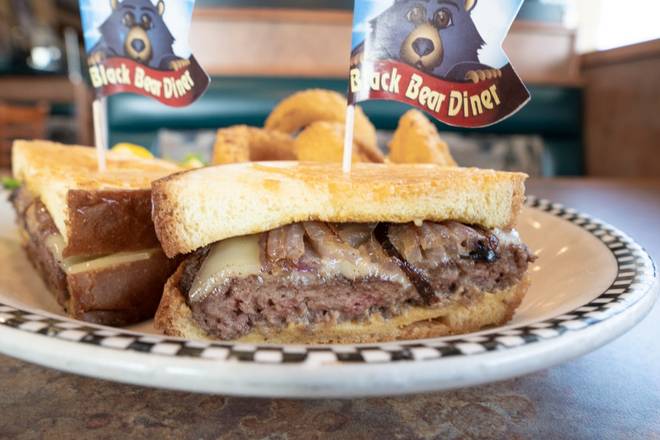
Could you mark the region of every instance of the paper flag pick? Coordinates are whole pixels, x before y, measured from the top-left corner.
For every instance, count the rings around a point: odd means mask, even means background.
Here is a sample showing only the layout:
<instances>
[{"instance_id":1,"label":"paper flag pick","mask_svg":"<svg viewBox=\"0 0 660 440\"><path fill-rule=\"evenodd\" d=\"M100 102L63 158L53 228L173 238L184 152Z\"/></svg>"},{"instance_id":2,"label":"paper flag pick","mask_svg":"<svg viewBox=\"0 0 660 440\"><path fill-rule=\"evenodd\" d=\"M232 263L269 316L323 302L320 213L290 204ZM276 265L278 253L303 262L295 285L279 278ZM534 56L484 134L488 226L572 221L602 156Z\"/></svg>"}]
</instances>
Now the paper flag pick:
<instances>
[{"instance_id":1,"label":"paper flag pick","mask_svg":"<svg viewBox=\"0 0 660 440\"><path fill-rule=\"evenodd\" d=\"M502 49L502 43L523 1L516 0L355 0L355 8L350 76L349 103L353 104L371 99L394 100L410 104L429 113L441 121L450 125L465 127L481 127L497 123L513 114L529 101L530 95Z\"/></svg>"},{"instance_id":2,"label":"paper flag pick","mask_svg":"<svg viewBox=\"0 0 660 440\"><path fill-rule=\"evenodd\" d=\"M188 36L195 0L80 0L80 5L90 79L98 98L124 92L135 93L151 97L169 106L182 107L191 104L205 92L211 80L192 54L188 46Z\"/></svg>"}]
</instances>

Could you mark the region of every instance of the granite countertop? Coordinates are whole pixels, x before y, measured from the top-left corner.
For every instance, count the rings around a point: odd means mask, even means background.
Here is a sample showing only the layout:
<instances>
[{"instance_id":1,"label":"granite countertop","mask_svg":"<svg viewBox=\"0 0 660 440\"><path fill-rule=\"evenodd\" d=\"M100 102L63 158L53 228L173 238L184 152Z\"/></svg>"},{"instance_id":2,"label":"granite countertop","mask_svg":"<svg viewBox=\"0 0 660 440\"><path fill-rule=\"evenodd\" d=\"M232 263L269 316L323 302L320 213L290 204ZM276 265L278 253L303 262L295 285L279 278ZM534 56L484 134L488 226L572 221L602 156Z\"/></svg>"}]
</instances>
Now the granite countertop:
<instances>
[{"instance_id":1,"label":"granite countertop","mask_svg":"<svg viewBox=\"0 0 660 440\"><path fill-rule=\"evenodd\" d=\"M236 398L157 390L113 383L66 374L0 356L0 438L176 438L205 439L280 438L299 439L322 438L504 438L554 438L643 439L660 438L660 351L657 343L660 306L656 305L649 316L630 332L612 343L588 355L547 370L495 384L447 392L405 397L349 400L320 400L310 401ZM538 180L530 182L529 193L556 201L592 214L624 230L646 247L656 261L660 260L660 184L659 180Z\"/></svg>"}]
</instances>

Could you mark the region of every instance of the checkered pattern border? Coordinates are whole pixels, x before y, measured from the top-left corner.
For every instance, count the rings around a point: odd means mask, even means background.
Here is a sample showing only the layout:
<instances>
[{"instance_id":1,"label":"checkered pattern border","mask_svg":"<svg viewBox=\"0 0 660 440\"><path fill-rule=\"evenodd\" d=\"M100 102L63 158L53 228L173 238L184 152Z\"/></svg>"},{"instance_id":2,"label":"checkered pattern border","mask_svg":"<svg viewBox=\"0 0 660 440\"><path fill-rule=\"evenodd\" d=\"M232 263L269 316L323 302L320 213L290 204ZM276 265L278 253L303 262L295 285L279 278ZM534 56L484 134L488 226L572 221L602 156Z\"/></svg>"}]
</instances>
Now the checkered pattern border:
<instances>
[{"instance_id":1,"label":"checkered pattern border","mask_svg":"<svg viewBox=\"0 0 660 440\"><path fill-rule=\"evenodd\" d=\"M564 315L526 326L475 336L467 336L449 341L437 339L365 345L321 346L274 346L190 341L151 335L141 335L116 329L110 329L64 318L54 318L42 315L37 312L18 309L0 303L0 325L41 335L46 338L54 338L118 350L126 350L154 355L185 357L221 361L233 361L269 364L322 363L383 363L403 361L420 361L455 356L470 356L496 350L503 350L558 337L568 332L576 332L606 320L634 304L650 291L656 277L655 265L647 252L622 232L598 220L546 200L529 197L527 205L565 220L589 232L607 246L618 264L618 273L612 285L594 300Z\"/></svg>"}]
</instances>

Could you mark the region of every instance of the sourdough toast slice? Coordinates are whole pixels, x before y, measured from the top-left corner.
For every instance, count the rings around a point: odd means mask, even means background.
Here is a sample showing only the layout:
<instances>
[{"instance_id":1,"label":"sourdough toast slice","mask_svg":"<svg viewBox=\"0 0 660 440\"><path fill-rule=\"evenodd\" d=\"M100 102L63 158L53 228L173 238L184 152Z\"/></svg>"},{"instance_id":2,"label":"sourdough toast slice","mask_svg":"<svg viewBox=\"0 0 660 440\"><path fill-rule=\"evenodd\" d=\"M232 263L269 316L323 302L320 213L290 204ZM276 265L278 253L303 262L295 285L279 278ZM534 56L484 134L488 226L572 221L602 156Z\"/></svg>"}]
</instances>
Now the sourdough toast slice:
<instances>
[{"instance_id":1,"label":"sourdough toast slice","mask_svg":"<svg viewBox=\"0 0 660 440\"><path fill-rule=\"evenodd\" d=\"M154 159L142 159L109 152L107 158L107 171L99 172L94 149L80 146L70 146L44 141L15 141L12 152L13 174L33 196L40 199L46 207L65 243L64 256L82 256L87 257L159 246L151 221L151 181L182 170L177 166L165 161Z\"/></svg>"},{"instance_id":2,"label":"sourdough toast slice","mask_svg":"<svg viewBox=\"0 0 660 440\"><path fill-rule=\"evenodd\" d=\"M43 141L15 141L13 148L13 173L22 185L12 196L23 246L29 259L61 306L74 318L106 325L128 325L152 317L158 304L164 283L174 271L177 263L164 255L157 239L151 218L151 181L181 170L178 166L160 160L144 159L108 152L106 172L98 172L95 149L78 146L69 146Z\"/></svg>"},{"instance_id":3,"label":"sourdough toast slice","mask_svg":"<svg viewBox=\"0 0 660 440\"><path fill-rule=\"evenodd\" d=\"M67 258L62 255L62 239L45 207L38 198L31 197L27 189L21 188L11 196L17 215L21 243L30 261L58 302L72 318L105 325L120 326L136 323L152 317L160 300L164 283L174 271L178 262L167 259L159 246L135 252L123 252L101 257L88 259L77 257Z\"/></svg>"},{"instance_id":4,"label":"sourdough toast slice","mask_svg":"<svg viewBox=\"0 0 660 440\"><path fill-rule=\"evenodd\" d=\"M368 223L373 222L405 223L423 220L438 221L450 220L492 228L508 229L513 226L524 202L526 174L428 165L355 164L349 177L343 173L340 165L297 162L266 162L225 165L180 173L155 181L152 188L153 218L157 234L165 252L169 257L188 253L206 245L228 238L267 231L296 222L307 221Z\"/></svg>"}]
</instances>

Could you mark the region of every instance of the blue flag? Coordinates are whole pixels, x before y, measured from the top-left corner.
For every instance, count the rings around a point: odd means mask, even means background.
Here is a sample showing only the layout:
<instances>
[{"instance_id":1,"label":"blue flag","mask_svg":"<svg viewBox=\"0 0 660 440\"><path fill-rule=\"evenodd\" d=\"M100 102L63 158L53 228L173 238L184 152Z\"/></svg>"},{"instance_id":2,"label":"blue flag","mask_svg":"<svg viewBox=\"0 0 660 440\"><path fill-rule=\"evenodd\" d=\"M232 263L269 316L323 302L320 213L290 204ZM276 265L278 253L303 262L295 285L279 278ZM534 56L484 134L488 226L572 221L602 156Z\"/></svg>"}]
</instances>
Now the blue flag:
<instances>
[{"instance_id":1,"label":"blue flag","mask_svg":"<svg viewBox=\"0 0 660 440\"><path fill-rule=\"evenodd\" d=\"M513 114L529 101L530 95L502 49L502 44L523 1L517 0L355 0L349 100L353 104L371 99L394 100L407 103L425 111L447 124L464 127L480 127L494 124Z\"/></svg>"},{"instance_id":2,"label":"blue flag","mask_svg":"<svg viewBox=\"0 0 660 440\"><path fill-rule=\"evenodd\" d=\"M90 79L98 97L127 92L149 96L167 105L179 107L191 104L205 92L211 80L192 54L188 46L188 36L195 0L80 0L80 6L89 73Z\"/></svg>"}]
</instances>

